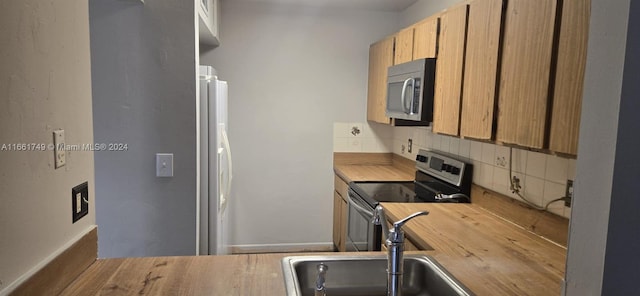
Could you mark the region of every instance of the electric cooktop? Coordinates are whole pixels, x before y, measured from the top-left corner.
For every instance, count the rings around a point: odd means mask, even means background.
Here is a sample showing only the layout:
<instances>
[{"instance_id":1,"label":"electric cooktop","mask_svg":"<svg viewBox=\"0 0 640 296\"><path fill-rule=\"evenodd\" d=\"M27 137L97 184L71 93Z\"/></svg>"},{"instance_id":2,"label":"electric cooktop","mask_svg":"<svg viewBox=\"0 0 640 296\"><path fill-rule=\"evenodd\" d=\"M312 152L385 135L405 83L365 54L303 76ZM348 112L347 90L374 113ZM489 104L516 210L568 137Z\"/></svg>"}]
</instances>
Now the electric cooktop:
<instances>
[{"instance_id":1,"label":"electric cooktop","mask_svg":"<svg viewBox=\"0 0 640 296\"><path fill-rule=\"evenodd\" d=\"M434 151L420 150L416 158L416 176L414 181L396 182L381 182L377 181L371 182L350 182L350 189L373 208L380 202L396 202L405 203L430 202L470 203L470 192L472 165L464 161L454 158L450 155Z\"/></svg>"}]
</instances>

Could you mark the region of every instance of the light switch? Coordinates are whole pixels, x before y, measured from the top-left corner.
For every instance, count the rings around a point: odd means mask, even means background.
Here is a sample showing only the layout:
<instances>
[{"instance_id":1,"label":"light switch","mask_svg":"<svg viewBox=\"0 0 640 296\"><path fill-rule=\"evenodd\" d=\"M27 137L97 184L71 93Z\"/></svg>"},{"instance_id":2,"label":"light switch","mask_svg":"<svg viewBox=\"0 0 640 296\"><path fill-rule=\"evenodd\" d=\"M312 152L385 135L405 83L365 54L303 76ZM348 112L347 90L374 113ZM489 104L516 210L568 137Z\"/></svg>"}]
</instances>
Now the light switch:
<instances>
[{"instance_id":1,"label":"light switch","mask_svg":"<svg viewBox=\"0 0 640 296\"><path fill-rule=\"evenodd\" d=\"M173 177L173 154L171 153L157 153L156 156L156 176L159 177Z\"/></svg>"}]
</instances>

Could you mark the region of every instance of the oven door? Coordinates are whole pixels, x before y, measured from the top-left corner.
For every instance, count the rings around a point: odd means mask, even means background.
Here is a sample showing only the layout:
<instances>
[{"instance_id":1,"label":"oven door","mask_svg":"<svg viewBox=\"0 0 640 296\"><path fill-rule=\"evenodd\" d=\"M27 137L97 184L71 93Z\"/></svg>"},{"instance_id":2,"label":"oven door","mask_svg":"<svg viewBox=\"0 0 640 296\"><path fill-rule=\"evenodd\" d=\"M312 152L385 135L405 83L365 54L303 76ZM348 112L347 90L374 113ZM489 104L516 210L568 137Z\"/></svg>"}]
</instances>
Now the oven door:
<instances>
[{"instance_id":1,"label":"oven door","mask_svg":"<svg viewBox=\"0 0 640 296\"><path fill-rule=\"evenodd\" d=\"M348 200L349 204L348 209L347 237L346 246L347 251L381 251L381 227L374 225L371 221L373 217L373 209L353 191L349 189Z\"/></svg>"}]
</instances>

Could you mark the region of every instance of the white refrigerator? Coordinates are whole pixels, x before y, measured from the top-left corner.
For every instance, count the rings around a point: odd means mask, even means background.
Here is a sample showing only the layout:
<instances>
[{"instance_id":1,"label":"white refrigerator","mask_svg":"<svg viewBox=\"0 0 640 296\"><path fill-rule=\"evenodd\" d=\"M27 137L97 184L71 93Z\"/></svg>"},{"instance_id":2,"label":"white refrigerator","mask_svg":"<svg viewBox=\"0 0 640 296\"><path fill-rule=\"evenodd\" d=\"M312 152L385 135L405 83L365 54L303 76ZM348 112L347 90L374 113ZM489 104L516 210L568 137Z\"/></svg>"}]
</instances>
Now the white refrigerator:
<instances>
[{"instance_id":1,"label":"white refrigerator","mask_svg":"<svg viewBox=\"0 0 640 296\"><path fill-rule=\"evenodd\" d=\"M229 253L229 228L227 207L229 194L231 189L232 169L231 155L227 133L228 119L227 121L228 89L227 82L218 80L215 70L210 66L201 66L199 68L199 87L200 91L198 108L199 120L198 133L199 148L197 152L199 159L199 187L197 219L197 254L202 255L220 255Z\"/></svg>"}]
</instances>

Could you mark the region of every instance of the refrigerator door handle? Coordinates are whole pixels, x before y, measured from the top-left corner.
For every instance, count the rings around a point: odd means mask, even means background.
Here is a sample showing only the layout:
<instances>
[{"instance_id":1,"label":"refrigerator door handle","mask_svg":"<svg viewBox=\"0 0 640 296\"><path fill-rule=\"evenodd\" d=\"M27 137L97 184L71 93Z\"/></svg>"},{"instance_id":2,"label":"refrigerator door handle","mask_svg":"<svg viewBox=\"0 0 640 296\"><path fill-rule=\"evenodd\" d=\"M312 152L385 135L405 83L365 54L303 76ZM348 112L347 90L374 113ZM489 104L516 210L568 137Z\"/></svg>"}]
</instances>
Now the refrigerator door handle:
<instances>
[{"instance_id":1,"label":"refrigerator door handle","mask_svg":"<svg viewBox=\"0 0 640 296\"><path fill-rule=\"evenodd\" d=\"M231 191L232 175L232 160L229 141L228 138L226 131L226 128L222 128L221 131L222 139L222 143L224 146L224 150L226 151L227 157L227 166L228 175L227 182L225 190L225 196L229 196L229 195ZM225 205L226 207L226 203L225 201Z\"/></svg>"},{"instance_id":2,"label":"refrigerator door handle","mask_svg":"<svg viewBox=\"0 0 640 296\"><path fill-rule=\"evenodd\" d=\"M217 212L219 213L223 212L224 209L223 209L226 204L226 198L227 194L222 188L222 186L224 178L224 172L222 169L222 162L223 158L224 148L220 147L219 146L217 153L217 158L218 158L217 162L218 182L219 190L217 194L218 194L218 203Z\"/></svg>"}]
</instances>

